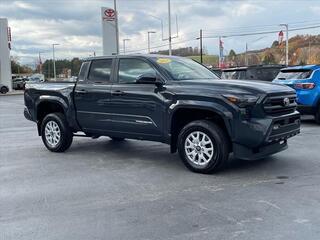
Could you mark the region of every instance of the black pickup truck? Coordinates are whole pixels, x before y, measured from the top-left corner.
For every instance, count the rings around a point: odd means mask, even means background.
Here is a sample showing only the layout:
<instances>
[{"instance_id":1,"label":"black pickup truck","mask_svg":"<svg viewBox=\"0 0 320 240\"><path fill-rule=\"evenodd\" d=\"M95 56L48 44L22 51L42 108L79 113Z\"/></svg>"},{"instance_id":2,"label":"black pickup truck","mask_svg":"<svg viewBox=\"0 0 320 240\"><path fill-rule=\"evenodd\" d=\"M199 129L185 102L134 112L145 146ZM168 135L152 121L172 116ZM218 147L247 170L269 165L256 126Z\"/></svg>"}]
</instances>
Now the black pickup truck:
<instances>
[{"instance_id":1,"label":"black pickup truck","mask_svg":"<svg viewBox=\"0 0 320 240\"><path fill-rule=\"evenodd\" d=\"M39 135L48 149L54 152L62 152L68 149L72 142L73 136L77 136L79 132L93 138L108 136L115 141L120 141L126 138L162 142L170 145L172 154L178 150L185 165L194 172L210 173L219 169L227 162L230 153L241 159L259 159L278 152L287 148L287 139L299 133L300 129L300 114L296 111L295 92L291 88L281 85L256 81L222 80L206 68L191 59L158 55L127 55L123 56L99 57L85 59L76 82L55 82L26 84L24 117L37 123Z\"/></svg>"}]
</instances>

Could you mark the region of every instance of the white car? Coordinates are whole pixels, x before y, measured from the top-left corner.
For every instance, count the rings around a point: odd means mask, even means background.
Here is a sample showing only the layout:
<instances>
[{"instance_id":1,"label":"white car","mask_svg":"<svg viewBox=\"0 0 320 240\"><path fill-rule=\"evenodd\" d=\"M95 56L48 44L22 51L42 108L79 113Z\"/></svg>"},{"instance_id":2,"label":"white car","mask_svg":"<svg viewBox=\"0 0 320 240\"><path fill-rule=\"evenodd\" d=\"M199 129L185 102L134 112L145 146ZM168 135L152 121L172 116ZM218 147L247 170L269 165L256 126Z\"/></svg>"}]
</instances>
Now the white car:
<instances>
[{"instance_id":1,"label":"white car","mask_svg":"<svg viewBox=\"0 0 320 240\"><path fill-rule=\"evenodd\" d=\"M6 94L9 90L10 89L6 86L2 84L0 84L0 93L2 94Z\"/></svg>"}]
</instances>

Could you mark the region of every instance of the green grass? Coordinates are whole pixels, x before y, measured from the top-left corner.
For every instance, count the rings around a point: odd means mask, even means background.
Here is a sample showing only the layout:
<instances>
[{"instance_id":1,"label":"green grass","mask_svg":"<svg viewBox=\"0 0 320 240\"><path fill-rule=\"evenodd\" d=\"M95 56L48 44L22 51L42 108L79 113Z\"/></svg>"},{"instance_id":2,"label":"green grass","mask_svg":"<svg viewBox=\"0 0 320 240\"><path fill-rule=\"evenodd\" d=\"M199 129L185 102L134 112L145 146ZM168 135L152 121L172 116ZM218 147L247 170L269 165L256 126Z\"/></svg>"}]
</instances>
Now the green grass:
<instances>
[{"instance_id":1,"label":"green grass","mask_svg":"<svg viewBox=\"0 0 320 240\"><path fill-rule=\"evenodd\" d=\"M203 55L203 63L207 65L217 65L218 61L218 56L214 55ZM196 61L200 62L200 56L189 56L187 57L191 58Z\"/></svg>"}]
</instances>

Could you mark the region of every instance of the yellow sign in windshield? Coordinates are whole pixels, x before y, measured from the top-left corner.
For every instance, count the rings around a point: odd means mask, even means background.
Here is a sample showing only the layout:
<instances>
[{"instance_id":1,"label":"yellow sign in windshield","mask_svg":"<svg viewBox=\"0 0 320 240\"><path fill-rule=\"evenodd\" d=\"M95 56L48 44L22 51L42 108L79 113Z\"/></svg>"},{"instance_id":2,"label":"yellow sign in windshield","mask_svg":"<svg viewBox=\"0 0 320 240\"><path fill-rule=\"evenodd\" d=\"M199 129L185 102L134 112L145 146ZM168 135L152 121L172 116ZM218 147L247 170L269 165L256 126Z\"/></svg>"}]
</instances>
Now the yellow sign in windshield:
<instances>
[{"instance_id":1,"label":"yellow sign in windshield","mask_svg":"<svg viewBox=\"0 0 320 240\"><path fill-rule=\"evenodd\" d=\"M166 64L171 62L171 59L167 58L158 58L157 61L158 64Z\"/></svg>"}]
</instances>

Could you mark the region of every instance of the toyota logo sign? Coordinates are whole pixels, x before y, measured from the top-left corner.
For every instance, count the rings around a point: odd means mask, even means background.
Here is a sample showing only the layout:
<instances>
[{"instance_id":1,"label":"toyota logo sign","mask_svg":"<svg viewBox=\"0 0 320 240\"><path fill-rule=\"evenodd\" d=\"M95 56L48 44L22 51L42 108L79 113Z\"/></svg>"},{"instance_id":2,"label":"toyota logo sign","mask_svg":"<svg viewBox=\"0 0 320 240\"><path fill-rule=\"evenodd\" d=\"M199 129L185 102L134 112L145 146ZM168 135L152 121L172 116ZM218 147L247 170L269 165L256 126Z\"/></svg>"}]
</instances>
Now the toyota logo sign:
<instances>
[{"instance_id":1,"label":"toyota logo sign","mask_svg":"<svg viewBox=\"0 0 320 240\"><path fill-rule=\"evenodd\" d=\"M107 9L104 11L104 15L103 20L110 21L114 21L115 19L115 15L116 15L114 10L112 9Z\"/></svg>"},{"instance_id":2,"label":"toyota logo sign","mask_svg":"<svg viewBox=\"0 0 320 240\"><path fill-rule=\"evenodd\" d=\"M283 99L283 105L286 106L286 107L290 105L290 99L286 97L286 98Z\"/></svg>"}]
</instances>

